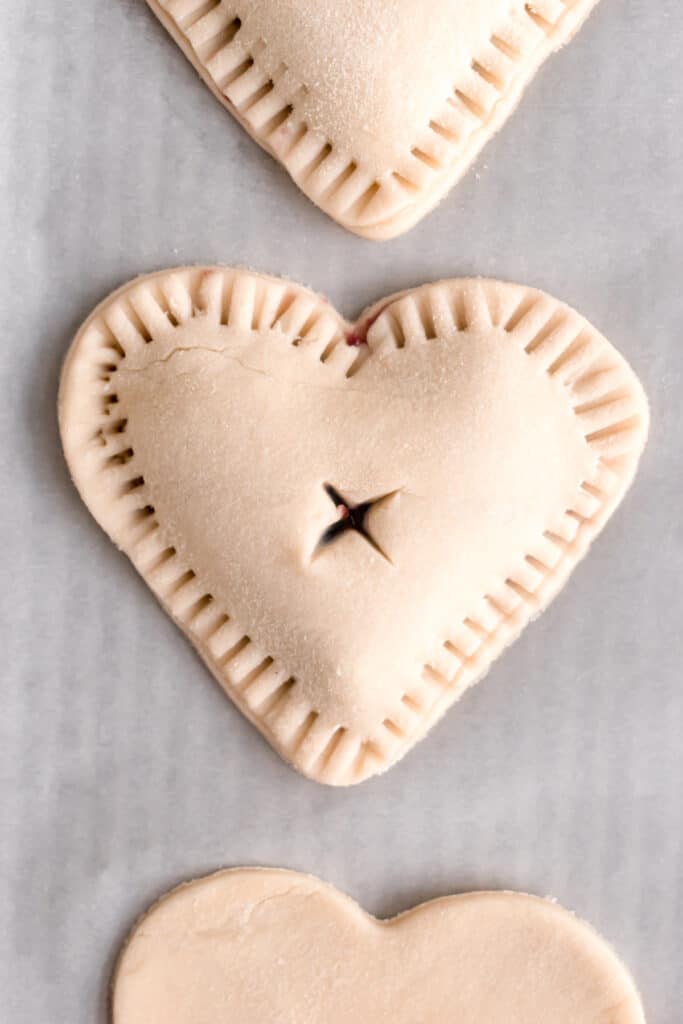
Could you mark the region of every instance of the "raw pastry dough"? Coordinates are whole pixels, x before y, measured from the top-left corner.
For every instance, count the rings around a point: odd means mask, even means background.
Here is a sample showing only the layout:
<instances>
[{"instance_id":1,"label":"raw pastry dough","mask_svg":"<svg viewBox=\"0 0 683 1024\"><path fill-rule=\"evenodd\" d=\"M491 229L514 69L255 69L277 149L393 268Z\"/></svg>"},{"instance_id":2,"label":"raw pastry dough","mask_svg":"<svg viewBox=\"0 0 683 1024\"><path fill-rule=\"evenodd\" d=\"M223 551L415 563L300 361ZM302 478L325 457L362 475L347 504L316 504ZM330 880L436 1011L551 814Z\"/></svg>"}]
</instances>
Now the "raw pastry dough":
<instances>
[{"instance_id":1,"label":"raw pastry dough","mask_svg":"<svg viewBox=\"0 0 683 1024\"><path fill-rule=\"evenodd\" d=\"M572 36L597 0L431 0L426 4L403 0L147 0L214 93L260 144L281 162L308 197L347 228L367 237L388 238L407 230L427 212L461 176L482 147L507 118L543 60Z\"/></svg>"},{"instance_id":2,"label":"raw pastry dough","mask_svg":"<svg viewBox=\"0 0 683 1024\"><path fill-rule=\"evenodd\" d=\"M60 422L64 448L75 482L95 517L134 563L236 703L286 759L311 778L340 785L355 782L386 768L410 748L556 593L622 496L634 473L647 431L647 404L634 374L605 339L574 311L534 289L482 280L444 281L384 300L352 326L317 295L281 280L230 269L194 268L159 273L131 283L102 304L80 330L65 364L60 395Z\"/></svg>"},{"instance_id":3,"label":"raw pastry dough","mask_svg":"<svg viewBox=\"0 0 683 1024\"><path fill-rule=\"evenodd\" d=\"M390 921L375 920L335 889L309 877L287 871L240 869L220 873L182 887L162 899L136 926L119 961L113 992L113 1024L393 1024L643 1024L644 1017L637 991L622 964L594 930L552 902L515 893L487 892L442 898L418 907Z\"/></svg>"}]
</instances>

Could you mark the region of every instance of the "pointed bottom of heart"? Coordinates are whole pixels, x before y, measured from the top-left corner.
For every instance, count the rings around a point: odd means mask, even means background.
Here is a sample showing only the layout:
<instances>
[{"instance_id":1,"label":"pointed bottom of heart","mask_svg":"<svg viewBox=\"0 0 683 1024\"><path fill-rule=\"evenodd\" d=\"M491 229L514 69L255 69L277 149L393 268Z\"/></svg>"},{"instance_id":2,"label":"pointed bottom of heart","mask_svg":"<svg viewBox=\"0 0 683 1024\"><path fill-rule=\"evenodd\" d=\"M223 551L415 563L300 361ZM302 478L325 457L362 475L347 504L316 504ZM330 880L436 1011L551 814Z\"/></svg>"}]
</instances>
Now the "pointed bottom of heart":
<instances>
[{"instance_id":1,"label":"pointed bottom of heart","mask_svg":"<svg viewBox=\"0 0 683 1024\"><path fill-rule=\"evenodd\" d=\"M637 990L622 964L597 932L551 901L511 892L478 892L433 900L385 922L372 917L346 896L315 878L289 871L251 868L224 871L177 888L158 902L137 924L120 955L112 993L113 1024L360 1024L578 1024L643 1024L645 1019Z\"/></svg>"}]
</instances>

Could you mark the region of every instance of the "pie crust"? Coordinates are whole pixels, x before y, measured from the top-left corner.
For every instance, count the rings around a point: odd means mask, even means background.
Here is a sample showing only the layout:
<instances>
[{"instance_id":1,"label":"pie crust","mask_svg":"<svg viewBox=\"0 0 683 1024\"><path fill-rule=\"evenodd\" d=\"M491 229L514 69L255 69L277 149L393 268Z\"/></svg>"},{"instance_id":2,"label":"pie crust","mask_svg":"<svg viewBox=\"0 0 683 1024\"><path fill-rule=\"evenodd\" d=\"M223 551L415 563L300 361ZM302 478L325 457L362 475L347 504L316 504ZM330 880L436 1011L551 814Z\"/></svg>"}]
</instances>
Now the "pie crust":
<instances>
[{"instance_id":1,"label":"pie crust","mask_svg":"<svg viewBox=\"0 0 683 1024\"><path fill-rule=\"evenodd\" d=\"M212 91L258 143L279 160L308 197L345 228L369 238L391 238L409 229L445 195L512 111L543 60L571 38L598 0L430 0L427 12L412 0L177 0L148 0L149 4Z\"/></svg>"},{"instance_id":2,"label":"pie crust","mask_svg":"<svg viewBox=\"0 0 683 1024\"><path fill-rule=\"evenodd\" d=\"M443 281L384 299L351 325L318 295L294 284L242 270L197 267L166 271L135 280L101 303L77 334L64 364L58 414L64 450L75 483L94 517L131 560L234 702L288 762L314 780L345 786L383 771L410 749L556 594L630 485L647 434L647 402L633 372L605 338L569 307L532 288L480 279Z\"/></svg>"},{"instance_id":3,"label":"pie crust","mask_svg":"<svg viewBox=\"0 0 683 1024\"><path fill-rule=\"evenodd\" d=\"M249 868L224 871L181 887L166 896L135 926L118 962L112 994L113 1024L354 1024L358 1021L391 1024L645 1024L639 995L624 966L597 933L553 902L514 892L480 892L442 898L426 903L386 922L372 917L342 893L313 878L288 871Z\"/></svg>"}]
</instances>

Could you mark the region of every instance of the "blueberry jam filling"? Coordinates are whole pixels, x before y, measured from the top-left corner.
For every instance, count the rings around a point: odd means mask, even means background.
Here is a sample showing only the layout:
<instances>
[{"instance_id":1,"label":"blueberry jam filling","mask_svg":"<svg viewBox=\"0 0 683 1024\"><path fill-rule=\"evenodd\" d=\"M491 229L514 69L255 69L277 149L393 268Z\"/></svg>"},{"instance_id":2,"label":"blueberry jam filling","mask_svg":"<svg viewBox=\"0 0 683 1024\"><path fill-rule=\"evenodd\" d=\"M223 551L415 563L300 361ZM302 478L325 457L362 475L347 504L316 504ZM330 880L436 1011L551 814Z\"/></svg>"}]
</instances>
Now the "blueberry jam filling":
<instances>
[{"instance_id":1,"label":"blueberry jam filling","mask_svg":"<svg viewBox=\"0 0 683 1024\"><path fill-rule=\"evenodd\" d=\"M324 483L324 490L334 505L338 516L337 520L325 529L318 543L318 549L328 546L344 533L351 531L355 531L374 548L374 550L390 563L390 559L371 535L366 525L366 519L371 508L391 495L383 495L378 498L355 504L343 497L332 484Z\"/></svg>"},{"instance_id":2,"label":"blueberry jam filling","mask_svg":"<svg viewBox=\"0 0 683 1024\"><path fill-rule=\"evenodd\" d=\"M352 347L359 347L367 344L367 334L371 328L387 307L385 304L370 317L362 323L356 326L346 337L346 344Z\"/></svg>"}]
</instances>

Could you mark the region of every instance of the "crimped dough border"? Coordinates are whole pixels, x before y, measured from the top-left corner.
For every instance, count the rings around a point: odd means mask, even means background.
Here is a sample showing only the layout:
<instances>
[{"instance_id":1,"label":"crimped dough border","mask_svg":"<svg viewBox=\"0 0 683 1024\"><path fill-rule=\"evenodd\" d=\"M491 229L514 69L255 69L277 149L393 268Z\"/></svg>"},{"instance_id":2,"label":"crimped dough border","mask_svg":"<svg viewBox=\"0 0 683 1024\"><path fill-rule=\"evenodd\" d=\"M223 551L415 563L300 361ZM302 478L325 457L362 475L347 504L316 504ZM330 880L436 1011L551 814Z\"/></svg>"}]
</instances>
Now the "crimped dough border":
<instances>
[{"instance_id":1,"label":"crimped dough border","mask_svg":"<svg viewBox=\"0 0 683 1024\"><path fill-rule=\"evenodd\" d=\"M409 230L448 192L511 113L536 71L550 54L571 39L598 0L537 0L523 5L495 29L482 52L474 53L468 73L453 84L452 93L397 167L388 167L380 180L363 166L363 153L343 152L319 131L310 129L300 114L296 88L283 89L280 79L274 82L264 65L265 41L246 49L240 41L240 0L147 0L148 4L184 52L213 93L261 146L282 164L304 193L339 224L364 237L385 240Z\"/></svg>"}]
</instances>

